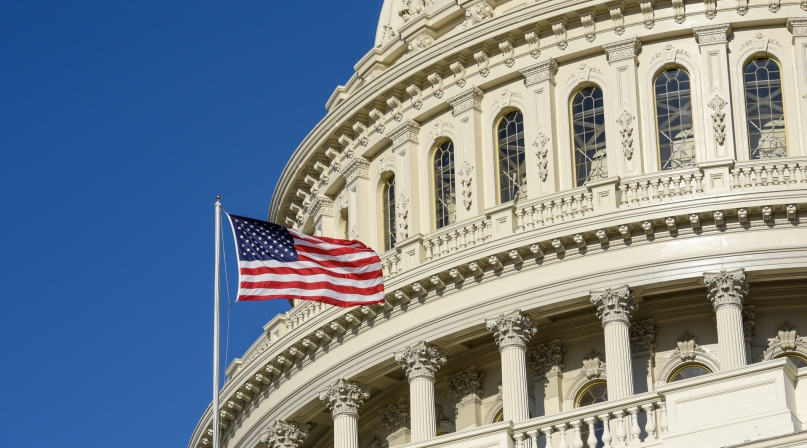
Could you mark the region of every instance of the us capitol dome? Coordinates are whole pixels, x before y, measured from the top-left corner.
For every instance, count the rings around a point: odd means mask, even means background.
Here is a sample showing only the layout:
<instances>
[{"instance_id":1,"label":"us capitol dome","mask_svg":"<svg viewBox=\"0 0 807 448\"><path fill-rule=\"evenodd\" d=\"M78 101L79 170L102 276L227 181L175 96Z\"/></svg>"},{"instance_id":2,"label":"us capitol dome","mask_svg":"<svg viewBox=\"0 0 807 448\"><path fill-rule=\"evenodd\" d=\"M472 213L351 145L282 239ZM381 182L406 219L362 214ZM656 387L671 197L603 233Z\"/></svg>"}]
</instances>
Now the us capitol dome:
<instances>
[{"instance_id":1,"label":"us capitol dome","mask_svg":"<svg viewBox=\"0 0 807 448\"><path fill-rule=\"evenodd\" d=\"M208 448L216 435L227 448L341 448L420 447L507 448L807 446L807 347L807 0L629 0L576 2L544 0L384 0L373 48L355 65L356 73L327 100L328 113L291 156L273 194L268 219L310 234L363 241L380 253L385 277L385 304L346 309L305 301L269 321L249 351L229 364L219 410L202 415L187 447ZM212 434L213 415L222 422L221 435Z\"/></svg>"}]
</instances>

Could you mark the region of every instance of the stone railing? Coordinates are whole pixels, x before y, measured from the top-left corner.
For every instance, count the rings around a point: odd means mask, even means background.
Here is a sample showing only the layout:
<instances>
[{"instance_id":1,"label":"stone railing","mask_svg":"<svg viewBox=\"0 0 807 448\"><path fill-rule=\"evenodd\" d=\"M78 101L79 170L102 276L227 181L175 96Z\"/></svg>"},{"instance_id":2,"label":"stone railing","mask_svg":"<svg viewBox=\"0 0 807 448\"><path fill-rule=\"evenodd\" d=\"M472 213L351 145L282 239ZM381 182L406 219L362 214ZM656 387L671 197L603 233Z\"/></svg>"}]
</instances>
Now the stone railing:
<instances>
[{"instance_id":1,"label":"stone railing","mask_svg":"<svg viewBox=\"0 0 807 448\"><path fill-rule=\"evenodd\" d=\"M588 187L580 187L575 189L541 197L515 205L514 210L517 222L517 232L537 228L575 219L593 213L592 194Z\"/></svg>"},{"instance_id":2,"label":"stone railing","mask_svg":"<svg viewBox=\"0 0 807 448\"><path fill-rule=\"evenodd\" d=\"M428 260L439 258L448 254L476 244L480 244L491 238L491 221L489 216L485 215L475 219L452 225L434 232L424 238L422 243L425 250L425 259Z\"/></svg>"},{"instance_id":3,"label":"stone railing","mask_svg":"<svg viewBox=\"0 0 807 448\"><path fill-rule=\"evenodd\" d=\"M383 274L385 278L389 278L401 272L401 259L400 254L394 249L380 256Z\"/></svg>"},{"instance_id":4,"label":"stone railing","mask_svg":"<svg viewBox=\"0 0 807 448\"><path fill-rule=\"evenodd\" d=\"M620 207L649 204L656 203L675 198L689 197L703 193L703 173L697 168L691 168L682 170L668 171L620 179L619 187L620 193Z\"/></svg>"},{"instance_id":5,"label":"stone railing","mask_svg":"<svg viewBox=\"0 0 807 448\"><path fill-rule=\"evenodd\" d=\"M317 302L305 302L294 307L286 313L285 325L290 332L321 312L325 306L324 304Z\"/></svg>"},{"instance_id":6,"label":"stone railing","mask_svg":"<svg viewBox=\"0 0 807 448\"><path fill-rule=\"evenodd\" d=\"M516 448L545 447L551 448L570 447L623 447L629 445L651 446L659 443L660 436L668 432L666 403L658 393L650 392L618 401L601 403L546 417L536 418L514 426L513 437ZM539 445L539 439L543 439L543 443Z\"/></svg>"},{"instance_id":7,"label":"stone railing","mask_svg":"<svg viewBox=\"0 0 807 448\"><path fill-rule=\"evenodd\" d=\"M768 187L784 186L790 184L807 183L807 158L783 158L781 159L765 159L736 163L731 171L731 187L733 191L751 191L762 190Z\"/></svg>"}]
</instances>

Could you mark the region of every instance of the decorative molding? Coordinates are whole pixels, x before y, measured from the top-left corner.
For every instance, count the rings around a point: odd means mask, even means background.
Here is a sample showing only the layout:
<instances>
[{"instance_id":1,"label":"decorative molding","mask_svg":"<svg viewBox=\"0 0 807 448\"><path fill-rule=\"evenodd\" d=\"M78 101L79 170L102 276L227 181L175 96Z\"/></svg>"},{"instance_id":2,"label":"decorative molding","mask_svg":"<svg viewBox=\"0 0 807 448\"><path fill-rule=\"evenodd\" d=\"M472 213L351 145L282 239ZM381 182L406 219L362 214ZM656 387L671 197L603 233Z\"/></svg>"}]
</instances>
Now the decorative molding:
<instances>
[{"instance_id":1,"label":"decorative molding","mask_svg":"<svg viewBox=\"0 0 807 448\"><path fill-rule=\"evenodd\" d=\"M711 20L715 18L717 13L717 0L704 0L705 10L705 15L707 19Z\"/></svg>"},{"instance_id":2,"label":"decorative molding","mask_svg":"<svg viewBox=\"0 0 807 448\"><path fill-rule=\"evenodd\" d=\"M684 331L686 332L677 338L676 347L672 355L683 361L690 361L694 360L698 352L703 352L703 350L697 343L697 337L688 331Z\"/></svg>"},{"instance_id":3,"label":"decorative molding","mask_svg":"<svg viewBox=\"0 0 807 448\"><path fill-rule=\"evenodd\" d=\"M359 408L369 396L369 393L356 383L340 378L336 382L322 390L319 396L320 400L324 402L331 412L333 417L344 414L357 416Z\"/></svg>"},{"instance_id":4,"label":"decorative molding","mask_svg":"<svg viewBox=\"0 0 807 448\"><path fill-rule=\"evenodd\" d=\"M603 45L602 48L608 55L608 61L611 62L636 57L639 53L641 49L641 42L638 37L635 37L627 39Z\"/></svg>"},{"instance_id":5,"label":"decorative molding","mask_svg":"<svg viewBox=\"0 0 807 448\"><path fill-rule=\"evenodd\" d=\"M779 11L780 9L780 0L768 0L768 8L770 12L775 13Z\"/></svg>"},{"instance_id":6,"label":"decorative molding","mask_svg":"<svg viewBox=\"0 0 807 448\"><path fill-rule=\"evenodd\" d=\"M671 356L660 368L657 376L656 385L661 385L666 383L670 380L670 376L681 367L690 363L696 363L701 364L712 372L716 372L720 371L720 363L717 358L706 349L700 347L697 343L697 338L692 334L687 331L677 338L676 347Z\"/></svg>"},{"instance_id":7,"label":"decorative molding","mask_svg":"<svg viewBox=\"0 0 807 448\"><path fill-rule=\"evenodd\" d=\"M466 68L461 61L456 61L450 64L450 68L454 75L455 83L460 88L464 87L466 83Z\"/></svg>"},{"instance_id":8,"label":"decorative molding","mask_svg":"<svg viewBox=\"0 0 807 448\"><path fill-rule=\"evenodd\" d=\"M778 357L785 356L789 353L799 354L802 358L807 358L807 338L799 336L797 327L786 321L777 327L777 333L775 337L768 339L769 344L768 347L762 355L760 361L773 359Z\"/></svg>"},{"instance_id":9,"label":"decorative molding","mask_svg":"<svg viewBox=\"0 0 807 448\"><path fill-rule=\"evenodd\" d=\"M748 0L736 0L736 11L738 15L743 16L748 12Z\"/></svg>"},{"instance_id":10,"label":"decorative molding","mask_svg":"<svg viewBox=\"0 0 807 448\"><path fill-rule=\"evenodd\" d=\"M503 59L504 57L504 62L507 67L512 67L515 63L515 48L509 40L505 40L499 44L499 48L502 53Z\"/></svg>"},{"instance_id":11,"label":"decorative molding","mask_svg":"<svg viewBox=\"0 0 807 448\"><path fill-rule=\"evenodd\" d=\"M443 79L437 72L428 75L427 79L430 83L432 85L433 91L434 96L441 99L444 93L443 86Z\"/></svg>"},{"instance_id":12,"label":"decorative molding","mask_svg":"<svg viewBox=\"0 0 807 448\"><path fill-rule=\"evenodd\" d=\"M484 377L483 373L474 366L463 371L459 372L446 380L446 385L450 394L453 396L455 403L459 403L470 397L482 398L481 384Z\"/></svg>"},{"instance_id":13,"label":"decorative molding","mask_svg":"<svg viewBox=\"0 0 807 448\"><path fill-rule=\"evenodd\" d=\"M381 417L382 427L386 430L388 434L391 434L402 429L410 428L410 406L408 401L404 398L400 398L381 411Z\"/></svg>"},{"instance_id":14,"label":"decorative molding","mask_svg":"<svg viewBox=\"0 0 807 448\"><path fill-rule=\"evenodd\" d=\"M527 316L521 314L521 310L515 310L508 313L502 314L495 318L486 319L486 327L488 331L494 331L494 338L500 350L513 346L525 349L527 341L538 331Z\"/></svg>"},{"instance_id":15,"label":"decorative molding","mask_svg":"<svg viewBox=\"0 0 807 448\"><path fill-rule=\"evenodd\" d=\"M447 100L447 101L453 108L453 115L456 116L466 111L473 109L481 112L481 101L484 96L484 92L476 86L472 86L469 89Z\"/></svg>"},{"instance_id":16,"label":"decorative molding","mask_svg":"<svg viewBox=\"0 0 807 448\"><path fill-rule=\"evenodd\" d=\"M731 25L727 23L722 24L717 24L694 27L693 29L693 33L699 45L704 45L722 43L727 43L727 39L731 31Z\"/></svg>"},{"instance_id":17,"label":"decorative molding","mask_svg":"<svg viewBox=\"0 0 807 448\"><path fill-rule=\"evenodd\" d=\"M490 72L489 67L490 62L489 60L489 56L485 50L479 50L481 51L475 52L473 56L477 63L479 70L479 74L483 77L487 77Z\"/></svg>"},{"instance_id":18,"label":"decorative molding","mask_svg":"<svg viewBox=\"0 0 807 448\"><path fill-rule=\"evenodd\" d=\"M689 56L685 50L678 49L670 44L666 44L664 50L655 54L651 60L652 61L659 58L663 58L665 63L670 64L675 64L679 54L682 55Z\"/></svg>"},{"instance_id":19,"label":"decorative molding","mask_svg":"<svg viewBox=\"0 0 807 448\"><path fill-rule=\"evenodd\" d=\"M602 71L595 67L591 67L584 63L581 63L576 71L572 72L567 79L567 83L573 79L576 79L576 82L587 82L589 79L591 71L592 72L602 75Z\"/></svg>"},{"instance_id":20,"label":"decorative molding","mask_svg":"<svg viewBox=\"0 0 807 448\"><path fill-rule=\"evenodd\" d=\"M533 143L533 146L537 147L536 155L538 159L538 169L540 178L542 182L546 182L548 175L548 144L550 140L543 132L539 132L539 135Z\"/></svg>"},{"instance_id":21,"label":"decorative molding","mask_svg":"<svg viewBox=\"0 0 807 448\"><path fill-rule=\"evenodd\" d=\"M722 270L718 272L708 272L704 273L704 282L708 290L708 298L712 303L715 310L721 306L727 305L742 306L743 300L748 293L748 285L746 281L746 277L742 268L727 270Z\"/></svg>"},{"instance_id":22,"label":"decorative molding","mask_svg":"<svg viewBox=\"0 0 807 448\"><path fill-rule=\"evenodd\" d=\"M521 74L525 77L525 85L530 86L545 80L549 80L553 82L559 67L555 60L551 58L545 60L527 67L520 70Z\"/></svg>"},{"instance_id":23,"label":"decorative molding","mask_svg":"<svg viewBox=\"0 0 807 448\"><path fill-rule=\"evenodd\" d=\"M685 21L686 16L685 15L685 4L684 0L672 0L673 9L674 13L674 16L676 23L681 24Z\"/></svg>"},{"instance_id":24,"label":"decorative molding","mask_svg":"<svg viewBox=\"0 0 807 448\"><path fill-rule=\"evenodd\" d=\"M540 35L538 31L533 31L531 32L525 33L524 37L528 45L529 50L532 58L536 59L541 55L540 46Z\"/></svg>"},{"instance_id":25,"label":"decorative molding","mask_svg":"<svg viewBox=\"0 0 807 448\"><path fill-rule=\"evenodd\" d=\"M614 30L615 34L621 35L625 32L624 14L621 6L617 6L610 8L610 18L612 18Z\"/></svg>"},{"instance_id":26,"label":"decorative molding","mask_svg":"<svg viewBox=\"0 0 807 448\"><path fill-rule=\"evenodd\" d=\"M377 108L373 108L369 113L369 117L374 120L373 125L373 129L379 134L383 134L385 129L384 116L383 111Z\"/></svg>"},{"instance_id":27,"label":"decorative molding","mask_svg":"<svg viewBox=\"0 0 807 448\"><path fill-rule=\"evenodd\" d=\"M469 211L472 204L472 186L473 178L472 176L473 166L466 160L458 172L460 183L462 190L461 192L463 204L466 210Z\"/></svg>"},{"instance_id":28,"label":"decorative molding","mask_svg":"<svg viewBox=\"0 0 807 448\"><path fill-rule=\"evenodd\" d=\"M397 215L398 235L399 241L405 240L409 237L408 226L409 200L405 194L401 194L395 205Z\"/></svg>"},{"instance_id":29,"label":"decorative molding","mask_svg":"<svg viewBox=\"0 0 807 448\"><path fill-rule=\"evenodd\" d=\"M621 322L628 324L634 311L638 310L638 305L635 300L632 292L627 285L611 288L600 291L592 291L590 301L597 306L596 316L601 319L603 327L609 323L614 322Z\"/></svg>"},{"instance_id":30,"label":"decorative molding","mask_svg":"<svg viewBox=\"0 0 807 448\"><path fill-rule=\"evenodd\" d=\"M394 95L386 100L387 105L389 106L392 111L392 116L395 121L401 121L403 118L403 106L399 98Z\"/></svg>"},{"instance_id":31,"label":"decorative molding","mask_svg":"<svg viewBox=\"0 0 807 448\"><path fill-rule=\"evenodd\" d=\"M795 36L807 36L807 17L788 17L786 23L788 31ZM801 8L807 11L807 1L802 0L801 4Z\"/></svg>"},{"instance_id":32,"label":"decorative molding","mask_svg":"<svg viewBox=\"0 0 807 448\"><path fill-rule=\"evenodd\" d=\"M466 9L465 14L465 20L461 26L463 30L467 29L474 25L494 16L494 11L492 6L484 0Z\"/></svg>"},{"instance_id":33,"label":"decorative molding","mask_svg":"<svg viewBox=\"0 0 807 448\"><path fill-rule=\"evenodd\" d=\"M646 29L652 29L655 23L654 18L654 14L653 3L651 0L646 2L641 2L639 3L641 11L643 15L643 22Z\"/></svg>"},{"instance_id":34,"label":"decorative molding","mask_svg":"<svg viewBox=\"0 0 807 448\"><path fill-rule=\"evenodd\" d=\"M555 35L557 47L561 50L565 50L568 46L567 37L567 33L565 21L560 21L552 23L552 30L554 35Z\"/></svg>"},{"instance_id":35,"label":"decorative molding","mask_svg":"<svg viewBox=\"0 0 807 448\"><path fill-rule=\"evenodd\" d=\"M407 46L408 52L404 56L404 58L409 58L412 54L417 53L425 49L434 44L436 40L436 36L432 32L427 30L422 33L409 42Z\"/></svg>"},{"instance_id":36,"label":"decorative molding","mask_svg":"<svg viewBox=\"0 0 807 448\"><path fill-rule=\"evenodd\" d=\"M620 132L622 139L622 150L625 157L629 160L632 158L633 152L633 138L632 136L633 128L631 124L635 118L626 108L615 122L620 125Z\"/></svg>"},{"instance_id":37,"label":"decorative molding","mask_svg":"<svg viewBox=\"0 0 807 448\"><path fill-rule=\"evenodd\" d=\"M589 11L581 14L580 17L581 23L583 27L586 39L589 42L593 42L596 38L596 37L595 11Z\"/></svg>"},{"instance_id":38,"label":"decorative molding","mask_svg":"<svg viewBox=\"0 0 807 448\"><path fill-rule=\"evenodd\" d=\"M423 104L422 97L422 92L420 88L419 88L417 84L411 84L406 88L406 92L409 94L413 109L420 110Z\"/></svg>"},{"instance_id":39,"label":"decorative molding","mask_svg":"<svg viewBox=\"0 0 807 448\"><path fill-rule=\"evenodd\" d=\"M748 341L755 335L755 313L753 305L748 305L743 307L741 314L741 319L742 321L744 338Z\"/></svg>"},{"instance_id":40,"label":"decorative molding","mask_svg":"<svg viewBox=\"0 0 807 448\"><path fill-rule=\"evenodd\" d=\"M719 95L715 95L707 105L713 112L711 116L713 121L713 128L715 139L719 145L723 145L726 137L725 128L725 112L721 111L728 103Z\"/></svg>"},{"instance_id":41,"label":"decorative molding","mask_svg":"<svg viewBox=\"0 0 807 448\"><path fill-rule=\"evenodd\" d=\"M297 448L301 446L308 435L310 429L306 426L301 426L294 422L287 422L278 420L262 435L260 440L269 448Z\"/></svg>"},{"instance_id":42,"label":"decorative molding","mask_svg":"<svg viewBox=\"0 0 807 448\"><path fill-rule=\"evenodd\" d=\"M523 99L523 97L520 93L511 91L508 89L504 89L499 94L501 102L501 107L510 107L512 103L512 97ZM498 104L494 103L493 110L497 109Z\"/></svg>"},{"instance_id":43,"label":"decorative molding","mask_svg":"<svg viewBox=\"0 0 807 448\"><path fill-rule=\"evenodd\" d=\"M406 348L400 352L396 352L394 356L396 362L402 366L410 382L417 378L425 378L433 380L436 372L447 361L447 357L434 346L427 344L424 340Z\"/></svg>"},{"instance_id":44,"label":"decorative molding","mask_svg":"<svg viewBox=\"0 0 807 448\"><path fill-rule=\"evenodd\" d=\"M392 148L394 149L406 143L418 143L418 135L421 128L419 124L413 121L409 120L404 122L390 132L387 136L388 139L392 141Z\"/></svg>"},{"instance_id":45,"label":"decorative molding","mask_svg":"<svg viewBox=\"0 0 807 448\"><path fill-rule=\"evenodd\" d=\"M359 157L350 160L343 169L342 172L347 182L349 183L358 177L369 179L369 170L370 162L361 157Z\"/></svg>"},{"instance_id":46,"label":"decorative molding","mask_svg":"<svg viewBox=\"0 0 807 448\"><path fill-rule=\"evenodd\" d=\"M651 354L655 352L655 347L654 343L657 330L651 318L642 322L632 322L629 328L630 347L632 355L637 355L647 353Z\"/></svg>"},{"instance_id":47,"label":"decorative molding","mask_svg":"<svg viewBox=\"0 0 807 448\"><path fill-rule=\"evenodd\" d=\"M566 349L561 344L559 340L554 340L545 344L540 344L527 353L527 365L533 370L533 378L541 378L550 375L559 374L564 370L563 359Z\"/></svg>"},{"instance_id":48,"label":"decorative molding","mask_svg":"<svg viewBox=\"0 0 807 448\"><path fill-rule=\"evenodd\" d=\"M606 365L604 357L601 353L593 349L584 356L583 361L583 367L581 371L581 376L585 376L589 380L600 378L606 371Z\"/></svg>"}]
</instances>

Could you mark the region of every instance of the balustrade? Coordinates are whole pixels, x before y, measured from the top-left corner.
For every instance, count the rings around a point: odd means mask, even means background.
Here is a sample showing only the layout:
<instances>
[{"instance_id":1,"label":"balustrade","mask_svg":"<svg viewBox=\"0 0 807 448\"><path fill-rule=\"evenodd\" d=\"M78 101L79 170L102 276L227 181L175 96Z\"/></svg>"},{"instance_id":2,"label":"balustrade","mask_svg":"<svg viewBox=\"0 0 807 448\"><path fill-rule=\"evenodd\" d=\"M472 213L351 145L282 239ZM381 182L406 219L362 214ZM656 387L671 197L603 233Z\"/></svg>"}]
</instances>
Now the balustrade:
<instances>
[{"instance_id":1,"label":"balustrade","mask_svg":"<svg viewBox=\"0 0 807 448\"><path fill-rule=\"evenodd\" d=\"M620 207L656 203L675 198L688 197L697 194L703 193L703 173L697 168L684 169L686 170L666 171L622 179L619 185L620 195Z\"/></svg>"},{"instance_id":2,"label":"balustrade","mask_svg":"<svg viewBox=\"0 0 807 448\"><path fill-rule=\"evenodd\" d=\"M767 159L736 163L731 172L732 177L731 182L732 190L758 190L767 187L784 186L798 183L802 184L807 183L807 158L788 158L786 159Z\"/></svg>"},{"instance_id":3,"label":"balustrade","mask_svg":"<svg viewBox=\"0 0 807 448\"><path fill-rule=\"evenodd\" d=\"M439 258L466 247L482 243L491 237L491 224L490 217L486 215L466 222L452 225L437 231L427 236L422 243L425 249L425 259L428 260Z\"/></svg>"},{"instance_id":4,"label":"balustrade","mask_svg":"<svg viewBox=\"0 0 807 448\"><path fill-rule=\"evenodd\" d=\"M515 206L515 213L517 221L517 231L524 231L570 220L593 213L592 194L586 186L538 198Z\"/></svg>"}]
</instances>

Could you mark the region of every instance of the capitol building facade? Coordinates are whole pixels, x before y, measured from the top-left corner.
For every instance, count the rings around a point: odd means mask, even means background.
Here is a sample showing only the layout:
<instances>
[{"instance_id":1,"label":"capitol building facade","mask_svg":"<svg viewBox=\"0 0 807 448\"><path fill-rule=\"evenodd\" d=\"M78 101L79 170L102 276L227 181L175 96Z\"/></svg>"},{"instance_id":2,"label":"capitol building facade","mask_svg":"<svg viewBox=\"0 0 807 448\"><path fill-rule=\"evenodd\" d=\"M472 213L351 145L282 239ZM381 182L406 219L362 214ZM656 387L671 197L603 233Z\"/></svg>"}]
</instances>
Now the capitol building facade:
<instances>
[{"instance_id":1,"label":"capitol building facade","mask_svg":"<svg viewBox=\"0 0 807 448\"><path fill-rule=\"evenodd\" d=\"M385 277L385 304L345 309L304 301L268 322L251 348L229 365L218 411L206 410L192 435L188 448L210 448L216 435L227 448L305 448L460 447L464 448L703 447L807 447L807 349L807 0L596 0L577 2L546 0L384 0L374 47L355 65L356 73L327 100L328 113L292 155L274 192L268 219L310 234L363 241L380 253ZM222 422L222 434L212 434L213 415Z\"/></svg>"}]
</instances>

